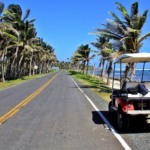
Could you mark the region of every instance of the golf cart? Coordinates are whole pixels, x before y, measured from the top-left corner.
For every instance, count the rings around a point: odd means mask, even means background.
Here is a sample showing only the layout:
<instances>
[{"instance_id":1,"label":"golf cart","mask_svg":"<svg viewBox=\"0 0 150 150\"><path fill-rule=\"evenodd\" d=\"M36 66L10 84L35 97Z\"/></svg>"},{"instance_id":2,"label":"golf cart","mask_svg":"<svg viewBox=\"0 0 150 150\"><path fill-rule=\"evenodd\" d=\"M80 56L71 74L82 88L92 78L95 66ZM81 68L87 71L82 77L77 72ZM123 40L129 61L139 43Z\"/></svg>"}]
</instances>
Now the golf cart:
<instances>
[{"instance_id":1,"label":"golf cart","mask_svg":"<svg viewBox=\"0 0 150 150\"><path fill-rule=\"evenodd\" d=\"M117 126L119 130L121 130L125 128L129 128L131 119L134 117L138 117L140 118L139 122L144 121L146 121L146 117L150 114L150 81L144 81L144 73L146 69L145 68L150 67L148 63L149 61L150 63L150 53L136 53L132 54L123 54L118 57L114 62L113 76L112 87L112 95L110 96L111 100L109 104L109 111L112 116L113 114L117 115ZM138 74L139 82L138 80L133 78L133 82L127 77L129 76L124 77L124 69L126 64L134 64L132 63L140 64L143 68L141 72L141 78ZM120 83L119 87L117 90L115 87L116 78L116 71L118 76L119 73L118 83L119 81ZM117 72L118 68L119 67L120 67L119 72Z\"/></svg>"}]
</instances>

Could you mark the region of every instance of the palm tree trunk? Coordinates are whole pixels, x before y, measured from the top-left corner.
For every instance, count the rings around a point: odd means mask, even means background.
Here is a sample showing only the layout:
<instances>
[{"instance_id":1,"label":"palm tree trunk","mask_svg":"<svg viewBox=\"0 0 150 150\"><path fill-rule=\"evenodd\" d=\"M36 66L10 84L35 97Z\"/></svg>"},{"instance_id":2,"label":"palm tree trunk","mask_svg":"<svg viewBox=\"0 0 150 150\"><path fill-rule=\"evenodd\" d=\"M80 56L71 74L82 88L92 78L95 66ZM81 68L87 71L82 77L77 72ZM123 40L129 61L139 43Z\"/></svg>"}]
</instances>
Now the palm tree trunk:
<instances>
[{"instance_id":1,"label":"palm tree trunk","mask_svg":"<svg viewBox=\"0 0 150 150\"><path fill-rule=\"evenodd\" d=\"M112 71L112 60L111 62L110 60L109 65L107 72L108 76L107 77L107 85L110 85L110 75Z\"/></svg>"},{"instance_id":2,"label":"palm tree trunk","mask_svg":"<svg viewBox=\"0 0 150 150\"><path fill-rule=\"evenodd\" d=\"M88 70L89 60L87 60L86 71L86 76L88 74Z\"/></svg>"},{"instance_id":3,"label":"palm tree trunk","mask_svg":"<svg viewBox=\"0 0 150 150\"><path fill-rule=\"evenodd\" d=\"M18 46L16 49L15 55L14 53L14 58L12 62L12 66L13 65L15 64L15 60L16 60L19 48Z\"/></svg>"},{"instance_id":4,"label":"palm tree trunk","mask_svg":"<svg viewBox=\"0 0 150 150\"><path fill-rule=\"evenodd\" d=\"M5 82L5 66L3 61L2 64L2 82Z\"/></svg>"},{"instance_id":5,"label":"palm tree trunk","mask_svg":"<svg viewBox=\"0 0 150 150\"><path fill-rule=\"evenodd\" d=\"M3 82L5 82L5 70L4 61L2 61L1 66L1 71L2 75L1 80Z\"/></svg>"},{"instance_id":6,"label":"palm tree trunk","mask_svg":"<svg viewBox=\"0 0 150 150\"><path fill-rule=\"evenodd\" d=\"M84 60L83 59L82 68L81 72L84 74L85 72L85 65L86 61Z\"/></svg>"},{"instance_id":7,"label":"palm tree trunk","mask_svg":"<svg viewBox=\"0 0 150 150\"><path fill-rule=\"evenodd\" d=\"M33 53L32 51L29 64L29 76L31 76L32 66Z\"/></svg>"},{"instance_id":8,"label":"palm tree trunk","mask_svg":"<svg viewBox=\"0 0 150 150\"><path fill-rule=\"evenodd\" d=\"M104 76L104 71L105 61L103 58L102 64L101 75L100 74L102 81Z\"/></svg>"},{"instance_id":9,"label":"palm tree trunk","mask_svg":"<svg viewBox=\"0 0 150 150\"><path fill-rule=\"evenodd\" d=\"M134 76L136 67L136 64L134 63L132 63L131 68L130 80L132 80Z\"/></svg>"},{"instance_id":10,"label":"palm tree trunk","mask_svg":"<svg viewBox=\"0 0 150 150\"><path fill-rule=\"evenodd\" d=\"M5 52L3 52L1 59L2 60L1 67L1 71L2 75L1 80L3 82L5 82L5 67L4 63L5 59Z\"/></svg>"},{"instance_id":11,"label":"palm tree trunk","mask_svg":"<svg viewBox=\"0 0 150 150\"><path fill-rule=\"evenodd\" d=\"M126 79L128 76L128 75L130 68L129 64L127 64L125 69L124 76Z\"/></svg>"}]
</instances>

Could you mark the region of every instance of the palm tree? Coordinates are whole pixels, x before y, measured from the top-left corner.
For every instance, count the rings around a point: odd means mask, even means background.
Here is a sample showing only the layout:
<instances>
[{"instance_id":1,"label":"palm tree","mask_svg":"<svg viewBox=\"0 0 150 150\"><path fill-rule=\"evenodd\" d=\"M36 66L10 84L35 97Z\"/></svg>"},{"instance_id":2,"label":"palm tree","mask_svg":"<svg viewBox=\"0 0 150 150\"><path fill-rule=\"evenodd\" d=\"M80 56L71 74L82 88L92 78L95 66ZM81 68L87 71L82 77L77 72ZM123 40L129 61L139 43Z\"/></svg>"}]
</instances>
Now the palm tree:
<instances>
[{"instance_id":1,"label":"palm tree","mask_svg":"<svg viewBox=\"0 0 150 150\"><path fill-rule=\"evenodd\" d=\"M44 42L43 39L40 39L39 45L38 45L37 49L39 49L37 53L38 56L36 61L38 61L35 63L39 64L38 67L40 70L38 71L43 72L41 71L46 72L47 72L51 70L52 67L57 61L56 55L54 53L54 48L50 45Z\"/></svg>"},{"instance_id":2,"label":"palm tree","mask_svg":"<svg viewBox=\"0 0 150 150\"><path fill-rule=\"evenodd\" d=\"M0 55L1 69L1 81L4 82L5 80L5 75L4 77L5 71L5 63L4 63L6 59L7 49L6 45L7 47L7 39L3 37L3 32L5 28L5 24L0 21ZM0 2L0 16L3 11L4 7L4 3L2 2Z\"/></svg>"},{"instance_id":3,"label":"palm tree","mask_svg":"<svg viewBox=\"0 0 150 150\"><path fill-rule=\"evenodd\" d=\"M7 48L9 47L7 47L9 43L8 39L7 38L3 36L3 30L0 26L0 31L1 29L0 34L0 41L1 39L0 44L0 61L1 65L0 63L1 69L0 68L1 76L1 81L4 82L5 80L5 74L6 68L5 70L6 66L5 68L7 60Z\"/></svg>"},{"instance_id":4,"label":"palm tree","mask_svg":"<svg viewBox=\"0 0 150 150\"><path fill-rule=\"evenodd\" d=\"M105 62L107 61L109 62L109 66L107 72L108 76L107 80L107 84L109 84L109 80L112 66L112 61L111 56L113 52L114 54L114 50L112 49L112 45L109 41L109 38L102 36L98 36L97 41L97 42L90 43L97 48L98 48L99 51L99 55L101 55L100 66L102 65L101 73L100 76L102 79L103 81L104 72Z\"/></svg>"},{"instance_id":5,"label":"palm tree","mask_svg":"<svg viewBox=\"0 0 150 150\"><path fill-rule=\"evenodd\" d=\"M104 30L103 28L99 28L97 29L98 33L99 34L113 40L118 42L119 44L120 42L120 48L118 49L119 53L119 54L124 53L138 53L143 44L142 42L148 37L150 36L150 32L142 36L141 33L142 33L142 29L146 21L148 10L145 10L143 14L141 15L140 15L138 7L138 2L133 3L131 6L131 11L129 14L126 9L121 3L117 2L116 1L117 8L121 13L123 17L123 19L120 19L115 13L111 12L110 11L111 16L112 14L113 20L108 20L106 24L104 24ZM130 65L132 69L131 78L132 78L134 71L134 64L132 64ZM125 72L125 75L127 75L127 69Z\"/></svg>"},{"instance_id":6,"label":"palm tree","mask_svg":"<svg viewBox=\"0 0 150 150\"><path fill-rule=\"evenodd\" d=\"M13 44L9 47L12 51L13 53L13 57L12 62L10 67L13 72L14 75L16 71L17 73L18 78L20 75L20 66L23 59L23 55L21 54L24 54L25 47L30 39L35 38L36 34L35 29L33 23L34 20L29 21L27 20L26 20L29 15L30 10L27 10L25 17L24 16L22 20L22 10L20 6L12 4L7 7L9 8L4 11L4 15L2 19L6 22L8 23L8 30L6 34L9 38L11 38ZM13 69L12 67L13 65Z\"/></svg>"},{"instance_id":7,"label":"palm tree","mask_svg":"<svg viewBox=\"0 0 150 150\"><path fill-rule=\"evenodd\" d=\"M91 48L90 49L88 44L85 45L83 45L79 46L75 54L76 60L78 59L78 61L82 61L82 69L81 69L83 73L86 73L87 75L88 71L89 60L93 58L95 55L90 56Z\"/></svg>"},{"instance_id":8,"label":"palm tree","mask_svg":"<svg viewBox=\"0 0 150 150\"><path fill-rule=\"evenodd\" d=\"M7 79L11 79L17 77L17 78L22 76L23 75L31 74L31 72L34 73L34 66L38 64L38 72L40 72L39 69L41 69L41 72L45 70L45 72L51 69L51 66L57 63L58 62L55 54L54 53L54 49L49 45L43 41L41 43L41 39L36 37L36 30L34 26L34 19L32 20L27 20L28 17L30 13L30 9L27 9L26 13L23 18L21 7L19 5L11 4L10 4L7 9L6 8L2 16L0 18L0 56L1 64L2 80L4 80L4 69L5 71L5 76L7 76ZM0 13L1 13L4 6L1 2L0 5ZM39 66L43 66L43 68L41 67Z\"/></svg>"},{"instance_id":9,"label":"palm tree","mask_svg":"<svg viewBox=\"0 0 150 150\"><path fill-rule=\"evenodd\" d=\"M74 70L79 70L80 66L80 62L82 59L81 53L80 55L76 50L71 58L71 64L72 68L76 69Z\"/></svg>"}]
</instances>

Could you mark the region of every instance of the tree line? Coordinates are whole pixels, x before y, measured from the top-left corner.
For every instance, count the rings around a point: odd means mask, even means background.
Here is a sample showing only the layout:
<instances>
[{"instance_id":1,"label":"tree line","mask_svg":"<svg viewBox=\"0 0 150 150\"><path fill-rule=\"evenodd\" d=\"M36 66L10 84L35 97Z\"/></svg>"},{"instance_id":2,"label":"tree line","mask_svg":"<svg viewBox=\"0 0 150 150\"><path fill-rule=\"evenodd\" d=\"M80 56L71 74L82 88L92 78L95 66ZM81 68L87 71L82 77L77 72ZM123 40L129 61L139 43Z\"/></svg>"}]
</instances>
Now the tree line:
<instances>
[{"instance_id":1,"label":"tree line","mask_svg":"<svg viewBox=\"0 0 150 150\"><path fill-rule=\"evenodd\" d=\"M27 9L25 15L23 15L23 12L21 6L17 4L10 4L5 10L4 7L4 3L0 1L0 15L1 13L0 20L0 77L1 81L2 81L19 78L26 75L31 75L41 73L45 73L50 71L52 66L56 65L58 62L57 58L54 52L54 48L50 45L43 41L43 39L37 36L35 25L34 26L35 19L29 19L30 11L30 9Z\"/></svg>"},{"instance_id":2,"label":"tree line","mask_svg":"<svg viewBox=\"0 0 150 150\"><path fill-rule=\"evenodd\" d=\"M103 80L104 72L104 67L107 66L107 84L111 83L110 82L110 74L112 70L113 59L118 57L120 55L126 53L139 53L140 49L143 45L143 41L149 37L150 36L150 32L149 32L144 35L142 35L142 30L147 19L148 15L148 10L146 10L141 14L140 15L139 7L139 3L135 2L132 4L129 13L127 10L121 3L117 2L116 3L117 9L118 9L121 15L118 16L118 15L113 12L109 12L112 18L113 19L107 19L107 22L103 24L101 28L96 28L96 32L92 33L98 36L97 37L96 42L92 42L91 44L97 48L99 52L100 57L100 61L101 73L100 75ZM94 58L88 53L91 51L88 45L82 45L76 50L71 59L72 68L76 68L80 65L79 64L83 67L80 67L81 71L86 70L87 66L84 66L86 62L88 66L89 60L90 58ZM136 64L128 62L130 63L126 64L126 68L124 74L125 77L130 76L130 78L133 78L134 72L135 72ZM108 63L108 66L104 64Z\"/></svg>"}]
</instances>

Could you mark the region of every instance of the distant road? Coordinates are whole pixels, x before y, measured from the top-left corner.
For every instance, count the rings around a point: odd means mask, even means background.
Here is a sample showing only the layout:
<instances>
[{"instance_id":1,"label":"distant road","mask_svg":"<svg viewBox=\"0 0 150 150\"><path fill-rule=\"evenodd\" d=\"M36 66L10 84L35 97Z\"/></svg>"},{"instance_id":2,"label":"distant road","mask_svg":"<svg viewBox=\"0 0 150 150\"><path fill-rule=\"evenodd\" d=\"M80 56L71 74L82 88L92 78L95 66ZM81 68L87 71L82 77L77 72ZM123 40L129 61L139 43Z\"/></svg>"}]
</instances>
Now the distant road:
<instances>
[{"instance_id":1,"label":"distant road","mask_svg":"<svg viewBox=\"0 0 150 150\"><path fill-rule=\"evenodd\" d=\"M40 78L9 88L6 90L0 91L0 119L5 118L0 127L0 150L123 150L124 148L117 139L112 133L105 125L101 118L85 97L76 86L71 77L67 72L63 71L56 73L50 74ZM91 98L98 107L104 111L105 107L105 102L101 100L88 89L82 85L82 88L87 95ZM136 149L135 144L130 141L130 146L134 149ZM126 136L124 137L128 140L131 138Z\"/></svg>"}]
</instances>

